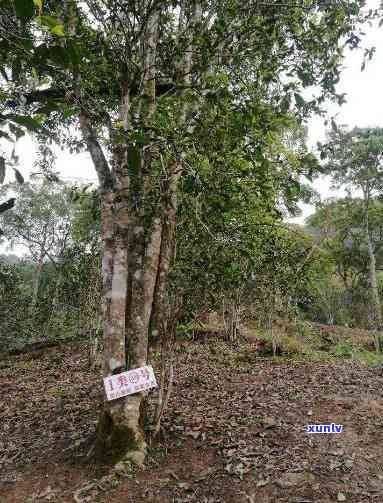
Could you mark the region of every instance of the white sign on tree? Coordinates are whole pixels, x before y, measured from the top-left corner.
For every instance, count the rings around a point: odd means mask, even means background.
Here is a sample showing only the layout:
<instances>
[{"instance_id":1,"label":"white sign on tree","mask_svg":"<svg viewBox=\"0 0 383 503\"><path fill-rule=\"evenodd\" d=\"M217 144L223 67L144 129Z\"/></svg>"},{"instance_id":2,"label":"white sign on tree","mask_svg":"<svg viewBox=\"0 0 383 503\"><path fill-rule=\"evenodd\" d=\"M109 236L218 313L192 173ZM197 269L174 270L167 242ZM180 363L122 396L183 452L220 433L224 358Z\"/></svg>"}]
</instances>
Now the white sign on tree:
<instances>
[{"instance_id":1,"label":"white sign on tree","mask_svg":"<svg viewBox=\"0 0 383 503\"><path fill-rule=\"evenodd\" d=\"M153 369L151 366L145 366L138 368L115 375L112 375L104 378L104 384L107 400L113 400L121 397L150 389L157 386L157 384Z\"/></svg>"}]
</instances>

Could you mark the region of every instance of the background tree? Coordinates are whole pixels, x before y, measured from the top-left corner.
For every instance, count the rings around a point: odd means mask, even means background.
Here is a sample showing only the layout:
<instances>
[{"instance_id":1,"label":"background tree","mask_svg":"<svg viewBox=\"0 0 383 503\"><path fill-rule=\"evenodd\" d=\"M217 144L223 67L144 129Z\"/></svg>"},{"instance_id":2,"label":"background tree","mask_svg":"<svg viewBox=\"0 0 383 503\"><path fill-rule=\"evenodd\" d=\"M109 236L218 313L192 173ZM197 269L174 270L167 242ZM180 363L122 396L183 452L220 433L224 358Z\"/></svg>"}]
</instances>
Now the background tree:
<instances>
[{"instance_id":1,"label":"background tree","mask_svg":"<svg viewBox=\"0 0 383 503\"><path fill-rule=\"evenodd\" d=\"M306 202L312 193L300 182L303 176L308 177L316 162L306 148L301 130L298 142L289 137L289 133L298 130L295 120L287 118L283 121L276 121L268 136L268 143L264 145L263 157L256 159L241 142L248 142L250 137L246 139L233 137L233 132L211 127L209 137L205 131L200 141L205 142L203 152L194 161L195 169L185 176L181 190L179 212L180 227L177 236L177 253L174 277L179 288L182 284L186 311L196 316L199 310L216 310L223 313L228 339L234 340L239 330L240 319L238 315L247 284L263 255L268 239L281 223L283 214L297 211L297 202L303 198ZM239 120L234 113L232 121ZM218 159L214 153L220 151Z\"/></svg>"},{"instance_id":2,"label":"background tree","mask_svg":"<svg viewBox=\"0 0 383 503\"><path fill-rule=\"evenodd\" d=\"M345 323L355 326L364 326L368 327L370 322L364 306L370 306L369 281L369 271L370 263L368 249L365 236L365 208L363 199L347 197L343 199L326 201L317 206L316 212L307 219L307 230L320 240L320 246L331 258L336 279L331 281L332 287L325 290L335 302L335 298L331 293L331 289L338 299L333 306L337 312L333 317L333 321L339 324ZM382 267L382 205L379 199L374 198L370 200L368 217L371 242L376 260L376 270L379 271ZM380 292L378 273L377 278L378 286ZM320 292L325 295L324 291Z\"/></svg>"},{"instance_id":3,"label":"background tree","mask_svg":"<svg viewBox=\"0 0 383 503\"><path fill-rule=\"evenodd\" d=\"M29 310L30 303L29 278L32 271L29 264L20 260L16 257L8 261L8 257L0 256L0 351L2 352L19 344L30 341L34 337L38 337L38 328L30 322L29 317L25 315Z\"/></svg>"},{"instance_id":4,"label":"background tree","mask_svg":"<svg viewBox=\"0 0 383 503\"><path fill-rule=\"evenodd\" d=\"M3 230L3 240L12 248L20 245L26 247L31 258L35 265L31 308L35 307L37 301L41 275L45 261L50 262L56 269L66 248L70 234L71 218L71 204L68 189L61 185L57 186L47 182L40 183L32 182L21 185L3 186L2 193L14 193L17 201L13 209L1 215L0 225Z\"/></svg>"},{"instance_id":5,"label":"background tree","mask_svg":"<svg viewBox=\"0 0 383 503\"><path fill-rule=\"evenodd\" d=\"M334 183L338 187L342 186L348 189L359 190L363 193L363 210L365 237L368 252L369 266L370 317L369 326L371 330L382 331L382 317L376 270L376 260L369 220L369 210L372 198L381 192L383 185L383 130L379 128L358 128L348 131L344 128L335 128L329 134L329 140L324 150L328 158L325 169L330 173Z\"/></svg>"}]
</instances>

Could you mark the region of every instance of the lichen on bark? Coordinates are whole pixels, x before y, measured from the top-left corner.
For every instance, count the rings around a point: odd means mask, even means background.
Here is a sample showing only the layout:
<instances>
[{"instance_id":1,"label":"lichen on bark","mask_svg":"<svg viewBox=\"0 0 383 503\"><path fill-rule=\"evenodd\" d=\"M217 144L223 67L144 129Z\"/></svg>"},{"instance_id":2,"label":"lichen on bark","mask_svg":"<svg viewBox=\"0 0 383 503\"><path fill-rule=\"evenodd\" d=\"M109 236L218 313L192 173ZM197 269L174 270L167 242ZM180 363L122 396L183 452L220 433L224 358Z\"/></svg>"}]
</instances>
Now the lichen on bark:
<instances>
[{"instance_id":1,"label":"lichen on bark","mask_svg":"<svg viewBox=\"0 0 383 503\"><path fill-rule=\"evenodd\" d=\"M105 407L99 418L96 431L96 458L100 461L109 463L115 465L120 462L128 461L140 466L142 466L144 462L146 451L146 443L144 438L143 423L143 400L140 394L130 396L121 398L118 403L112 405L109 409ZM138 410L136 414L132 413L132 409L137 409L138 405ZM135 420L135 415L139 415L139 421Z\"/></svg>"}]
</instances>

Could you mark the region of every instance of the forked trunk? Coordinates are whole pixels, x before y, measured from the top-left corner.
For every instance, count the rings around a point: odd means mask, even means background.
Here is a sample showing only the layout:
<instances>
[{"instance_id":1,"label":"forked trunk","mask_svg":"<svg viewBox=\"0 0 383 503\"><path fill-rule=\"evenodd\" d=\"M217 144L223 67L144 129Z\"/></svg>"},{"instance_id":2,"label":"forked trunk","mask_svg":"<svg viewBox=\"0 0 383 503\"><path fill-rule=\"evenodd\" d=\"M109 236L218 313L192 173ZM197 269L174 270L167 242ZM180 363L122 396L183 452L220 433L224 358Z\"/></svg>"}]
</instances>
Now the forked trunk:
<instances>
[{"instance_id":1,"label":"forked trunk","mask_svg":"<svg viewBox=\"0 0 383 503\"><path fill-rule=\"evenodd\" d=\"M161 236L161 223L159 219L154 219L148 239L149 244L145 245L143 224L137 214L128 214L126 209L120 209L118 218L114 217L115 212L112 194L110 208L106 205L103 212L103 277L104 281L103 304L104 334L104 377L147 364L149 322L152 309L155 283L158 271ZM119 461L131 461L138 465L143 465L146 452L146 444L144 431L145 415L145 391L104 403L104 409L98 425L97 438L97 453L115 463Z\"/></svg>"},{"instance_id":2,"label":"forked trunk","mask_svg":"<svg viewBox=\"0 0 383 503\"><path fill-rule=\"evenodd\" d=\"M181 175L179 154L170 149L166 155L167 188L158 199L156 165L159 160L158 141L148 137L148 131L156 132L152 124L156 108L156 55L160 7L149 0L142 0L142 11L145 22L139 36L141 75L139 88L133 101L130 95L130 74L122 84L119 127L114 129L112 122L108 124L113 151L111 166L106 158L90 121L89 113L83 109L80 115L80 126L99 178L102 205L103 279L104 376L115 375L127 370L145 365L148 357L148 342L149 326L162 330L165 316L165 291L170 262L174 249L174 240L177 186ZM98 426L97 452L115 462L127 460L140 464L144 462L146 446L143 427L145 418L145 393L141 392L111 401L105 402ZM186 87L190 84L193 54L193 38L202 14L198 1L191 8L186 1L180 11L182 42L185 46L184 53L176 73L180 84ZM188 103L186 99L181 108L177 126L185 126ZM136 137L136 128L143 134ZM155 303L155 317L151 315Z\"/></svg>"}]
</instances>

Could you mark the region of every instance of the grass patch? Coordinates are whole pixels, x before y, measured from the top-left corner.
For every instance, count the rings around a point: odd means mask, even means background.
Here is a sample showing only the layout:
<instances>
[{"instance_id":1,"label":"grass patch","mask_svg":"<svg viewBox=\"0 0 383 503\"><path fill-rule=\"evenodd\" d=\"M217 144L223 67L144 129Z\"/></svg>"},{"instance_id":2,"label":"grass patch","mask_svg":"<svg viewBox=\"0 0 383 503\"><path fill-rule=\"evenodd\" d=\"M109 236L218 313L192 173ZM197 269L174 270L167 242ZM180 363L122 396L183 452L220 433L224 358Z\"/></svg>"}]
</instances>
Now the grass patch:
<instances>
[{"instance_id":1,"label":"grass patch","mask_svg":"<svg viewBox=\"0 0 383 503\"><path fill-rule=\"evenodd\" d=\"M272 337L269 331L260 328L251 323L246 326L246 331L253 343L252 347L246 342L227 343L213 333L220 327L212 325L190 324L179 327L178 338L193 339L193 332L210 334L206 341L204 353L209 359L214 360L217 364L247 371L256 366L260 358L267 358L276 363L285 362L302 362L306 361L319 362L333 362L341 360L353 360L369 366L375 366L383 364L383 353L376 353L372 344L373 336L365 331L358 330L355 335L353 330L342 327L324 326L304 321L298 321L295 325L291 324L275 329ZM188 353L199 353L202 347L198 344L191 344L184 350ZM275 347L275 357L273 351Z\"/></svg>"},{"instance_id":2,"label":"grass patch","mask_svg":"<svg viewBox=\"0 0 383 503\"><path fill-rule=\"evenodd\" d=\"M345 327L325 326L315 324L305 321L299 321L294 325L288 325L280 332L275 330L272 338L270 332L251 326L251 334L257 339L259 347L255 353L246 351L237 355L238 362L245 364L255 364L257 357L262 356L281 361L303 361L326 362L341 360L353 360L369 366L383 365L383 353L376 353L373 344L373 335L364 330L345 329ZM273 356L273 338L277 356Z\"/></svg>"},{"instance_id":3,"label":"grass patch","mask_svg":"<svg viewBox=\"0 0 383 503\"><path fill-rule=\"evenodd\" d=\"M258 331L257 337L260 342L258 353L264 356L274 356L273 345L274 342L276 356L291 355L304 355L308 354L312 351L312 347L310 346L309 341L307 341L302 337L297 335L274 333L273 336L268 332L264 331Z\"/></svg>"},{"instance_id":4,"label":"grass patch","mask_svg":"<svg viewBox=\"0 0 383 503\"><path fill-rule=\"evenodd\" d=\"M181 324L177 326L177 339L194 339L199 336L206 334L206 335L213 334L221 333L223 330L223 326L219 324L209 323L203 323L198 321L194 321L186 324Z\"/></svg>"},{"instance_id":5,"label":"grass patch","mask_svg":"<svg viewBox=\"0 0 383 503\"><path fill-rule=\"evenodd\" d=\"M372 366L373 367L381 365L383 365L383 353L378 353L365 350L361 350L363 351L356 351L354 354L354 359L368 366Z\"/></svg>"},{"instance_id":6,"label":"grass patch","mask_svg":"<svg viewBox=\"0 0 383 503\"><path fill-rule=\"evenodd\" d=\"M351 340L347 339L344 339L336 344L331 348L330 353L334 355L336 357L344 359L352 359L357 349Z\"/></svg>"}]
</instances>

